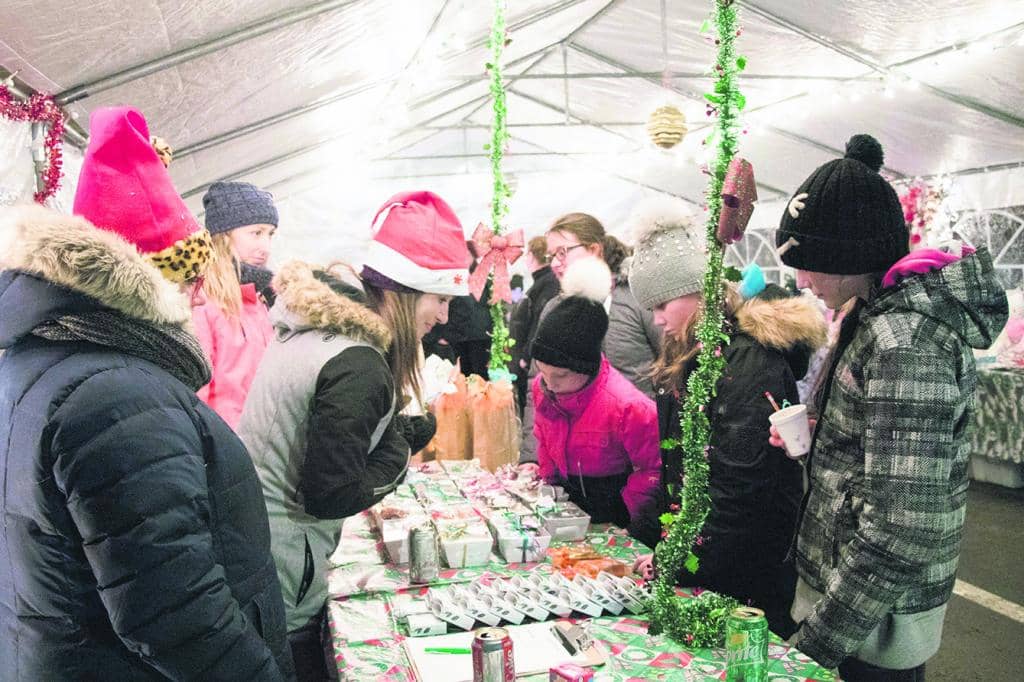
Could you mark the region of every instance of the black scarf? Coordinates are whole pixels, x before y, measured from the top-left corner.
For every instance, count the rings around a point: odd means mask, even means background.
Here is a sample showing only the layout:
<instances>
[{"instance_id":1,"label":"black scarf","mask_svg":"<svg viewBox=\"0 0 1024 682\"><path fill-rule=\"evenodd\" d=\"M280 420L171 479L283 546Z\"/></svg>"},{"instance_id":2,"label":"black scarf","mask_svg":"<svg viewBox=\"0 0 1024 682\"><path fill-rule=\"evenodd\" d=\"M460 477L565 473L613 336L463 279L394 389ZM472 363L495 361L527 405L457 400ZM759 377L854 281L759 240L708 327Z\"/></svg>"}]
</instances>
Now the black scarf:
<instances>
[{"instance_id":1,"label":"black scarf","mask_svg":"<svg viewBox=\"0 0 1024 682\"><path fill-rule=\"evenodd\" d=\"M65 315L41 324L31 331L35 335L52 341L84 341L111 348L148 361L164 369L194 391L210 382L211 368L203 350L196 338L182 327L171 325L160 325L135 319L114 311L92 311L86 313Z\"/></svg>"},{"instance_id":2,"label":"black scarf","mask_svg":"<svg viewBox=\"0 0 1024 682\"><path fill-rule=\"evenodd\" d=\"M274 274L272 271L262 267L249 265L243 262L239 266L241 284L254 284L258 293L261 294L268 308L273 306L276 296L271 284Z\"/></svg>"}]
</instances>

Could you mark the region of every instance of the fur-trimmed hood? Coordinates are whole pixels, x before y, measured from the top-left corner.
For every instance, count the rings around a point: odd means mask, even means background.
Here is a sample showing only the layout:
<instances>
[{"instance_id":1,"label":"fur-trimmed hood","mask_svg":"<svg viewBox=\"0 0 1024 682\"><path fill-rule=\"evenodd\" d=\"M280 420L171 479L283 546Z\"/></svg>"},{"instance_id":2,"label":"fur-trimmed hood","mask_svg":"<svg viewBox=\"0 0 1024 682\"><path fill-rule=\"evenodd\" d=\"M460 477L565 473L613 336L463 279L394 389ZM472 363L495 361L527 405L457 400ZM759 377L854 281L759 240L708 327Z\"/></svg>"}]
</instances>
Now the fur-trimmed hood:
<instances>
[{"instance_id":1,"label":"fur-trimmed hood","mask_svg":"<svg viewBox=\"0 0 1024 682\"><path fill-rule=\"evenodd\" d=\"M4 271L5 287L0 292L0 311L10 305L20 308L16 328L45 321L32 319L32 312L24 309L30 305L13 285L20 276L29 275L88 297L95 304L117 311L131 318L159 325L172 325L191 328L191 306L188 297L174 284L164 279L157 268L151 264L129 243L114 233L97 228L83 218L67 215L36 205L24 205L0 210L0 270ZM7 328L3 336L9 340L31 331L27 329ZM55 303L51 301L44 305L40 302L39 315L52 314ZM80 298L74 305L91 305Z\"/></svg>"},{"instance_id":2,"label":"fur-trimmed hood","mask_svg":"<svg viewBox=\"0 0 1024 682\"><path fill-rule=\"evenodd\" d=\"M297 332L314 329L340 334L361 342L368 343L383 351L391 346L391 332L382 318L362 303L362 292L353 288L350 296L335 292L332 288L314 276L314 266L300 261L291 261L283 266L274 277L273 286L278 298L271 312L271 319L277 329L287 332Z\"/></svg>"},{"instance_id":3,"label":"fur-trimmed hood","mask_svg":"<svg viewBox=\"0 0 1024 682\"><path fill-rule=\"evenodd\" d=\"M790 296L777 298L758 297L748 300L737 310L735 315L738 329L750 336L762 345L784 353L802 346L813 352L823 345L827 339L827 326L823 314L808 296Z\"/></svg>"}]
</instances>

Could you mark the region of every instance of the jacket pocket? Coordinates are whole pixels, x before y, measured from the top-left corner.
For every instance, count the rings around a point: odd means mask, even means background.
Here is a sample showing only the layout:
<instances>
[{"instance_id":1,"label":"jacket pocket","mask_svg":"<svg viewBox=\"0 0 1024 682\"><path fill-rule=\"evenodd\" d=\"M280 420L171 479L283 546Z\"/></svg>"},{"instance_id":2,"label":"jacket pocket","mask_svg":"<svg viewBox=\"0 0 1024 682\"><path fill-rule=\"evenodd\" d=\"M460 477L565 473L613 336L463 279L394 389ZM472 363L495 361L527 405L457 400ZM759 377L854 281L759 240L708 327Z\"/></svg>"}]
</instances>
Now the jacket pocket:
<instances>
[{"instance_id":1,"label":"jacket pocket","mask_svg":"<svg viewBox=\"0 0 1024 682\"><path fill-rule=\"evenodd\" d=\"M718 400L715 406L711 421L711 457L730 467L749 469L760 467L765 463L768 446L768 424L761 410L755 410L743 405L726 405L724 401Z\"/></svg>"},{"instance_id":2,"label":"jacket pocket","mask_svg":"<svg viewBox=\"0 0 1024 682\"><path fill-rule=\"evenodd\" d=\"M833 570L838 567L841 556L842 549L845 544L846 531L852 528L853 513L851 499L851 493L845 489L839 499L839 504L834 513L831 525L831 550L830 565Z\"/></svg>"},{"instance_id":3,"label":"jacket pocket","mask_svg":"<svg viewBox=\"0 0 1024 682\"><path fill-rule=\"evenodd\" d=\"M255 617L254 624L261 635L268 643L275 644L274 640L279 638L285 631L285 624L283 606L279 601L275 605L274 591L266 588L256 594L253 598Z\"/></svg>"},{"instance_id":4,"label":"jacket pocket","mask_svg":"<svg viewBox=\"0 0 1024 682\"><path fill-rule=\"evenodd\" d=\"M304 567L302 577L299 585L297 591L295 606L299 606L311 587L315 573L315 565L313 555L309 541L308 535L304 535Z\"/></svg>"}]
</instances>

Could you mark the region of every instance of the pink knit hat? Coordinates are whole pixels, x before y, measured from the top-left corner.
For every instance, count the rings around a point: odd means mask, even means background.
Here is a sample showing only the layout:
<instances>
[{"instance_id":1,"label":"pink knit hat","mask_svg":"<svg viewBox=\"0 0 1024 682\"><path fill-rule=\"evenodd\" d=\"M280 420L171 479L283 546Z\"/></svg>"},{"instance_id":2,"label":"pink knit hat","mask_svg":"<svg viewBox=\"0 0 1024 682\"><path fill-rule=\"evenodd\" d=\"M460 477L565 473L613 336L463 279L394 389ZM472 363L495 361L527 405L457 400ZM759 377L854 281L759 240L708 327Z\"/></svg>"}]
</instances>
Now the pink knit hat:
<instances>
[{"instance_id":1,"label":"pink knit hat","mask_svg":"<svg viewBox=\"0 0 1024 682\"><path fill-rule=\"evenodd\" d=\"M362 274L363 279L384 289L405 290L448 296L468 296L469 265L472 261L461 224L451 207L437 195L428 191L397 193L380 208L374 218L375 235L369 246Z\"/></svg>"},{"instance_id":2,"label":"pink knit hat","mask_svg":"<svg viewBox=\"0 0 1024 682\"><path fill-rule=\"evenodd\" d=\"M131 243L156 266L167 279L179 283L196 279L204 270L210 254L210 236L198 224L175 189L166 168L151 143L147 124L140 111L125 106L95 109L90 117L90 138L76 191L73 212L87 219L96 227L116 233Z\"/></svg>"}]
</instances>

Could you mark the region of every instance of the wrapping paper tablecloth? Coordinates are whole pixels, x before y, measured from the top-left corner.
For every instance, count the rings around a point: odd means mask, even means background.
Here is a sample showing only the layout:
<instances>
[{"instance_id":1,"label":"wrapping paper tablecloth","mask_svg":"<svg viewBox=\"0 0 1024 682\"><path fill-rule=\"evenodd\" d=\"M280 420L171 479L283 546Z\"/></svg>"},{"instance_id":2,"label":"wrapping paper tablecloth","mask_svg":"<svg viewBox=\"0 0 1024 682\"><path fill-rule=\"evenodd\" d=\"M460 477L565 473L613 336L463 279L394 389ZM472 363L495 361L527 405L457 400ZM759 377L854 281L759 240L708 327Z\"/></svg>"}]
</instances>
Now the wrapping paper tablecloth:
<instances>
[{"instance_id":1,"label":"wrapping paper tablecloth","mask_svg":"<svg viewBox=\"0 0 1024 682\"><path fill-rule=\"evenodd\" d=\"M342 680L381 680L408 682L416 679L405 654L402 627L392 615L395 604L401 602L401 595L381 593L342 598L329 603L328 616L335 662ZM606 675L603 679L625 682L648 680L723 680L725 673L725 651L720 649L685 649L662 636L647 636L645 618L635 616L607 616L586 620L590 634L603 644L610 655L610 661L599 670ZM830 681L836 678L799 652L785 645L773 634L769 650L769 680L780 682ZM529 682L547 682L547 674L518 678Z\"/></svg>"},{"instance_id":2,"label":"wrapping paper tablecloth","mask_svg":"<svg viewBox=\"0 0 1024 682\"><path fill-rule=\"evenodd\" d=\"M338 551L330 558L335 566L328 574L328 590L331 597L336 598L371 593L387 593L400 592L408 587L408 564L399 565L389 562L368 515L365 511L362 515L346 519ZM648 552L647 548L627 535L625 531L608 524L593 524L585 542L589 543L602 555L620 560L631 565L639 555ZM441 569L439 579L433 584L440 585L467 582L483 577L508 577L540 568L550 570L550 563L506 563L496 554L492 554L490 563L483 566L454 569ZM578 543L561 543L552 541L552 547Z\"/></svg>"},{"instance_id":3,"label":"wrapping paper tablecloth","mask_svg":"<svg viewBox=\"0 0 1024 682\"><path fill-rule=\"evenodd\" d=\"M362 515L346 520L338 552L331 558L337 566L329 575L330 600L327 612L334 660L342 680L409 682L416 680L402 645L406 635L403 624L393 614L402 604L426 594L426 586L408 586L408 567L388 563L367 517ZM610 654L610 661L600 669L602 681L629 682L645 680L723 680L725 673L725 651L720 649L686 649L663 636L649 637L643 616L624 615L582 619L592 636L603 644ZM835 676L772 635L768 679L777 682L832 681ZM648 549L620 529L607 525L593 525L585 541L605 555L630 563ZM534 571L552 571L550 563L504 564L496 556L484 567L443 570L435 586L467 582L483 576L509 576ZM518 678L530 682L547 682L547 674ZM553 542L553 546L572 544Z\"/></svg>"}]
</instances>

